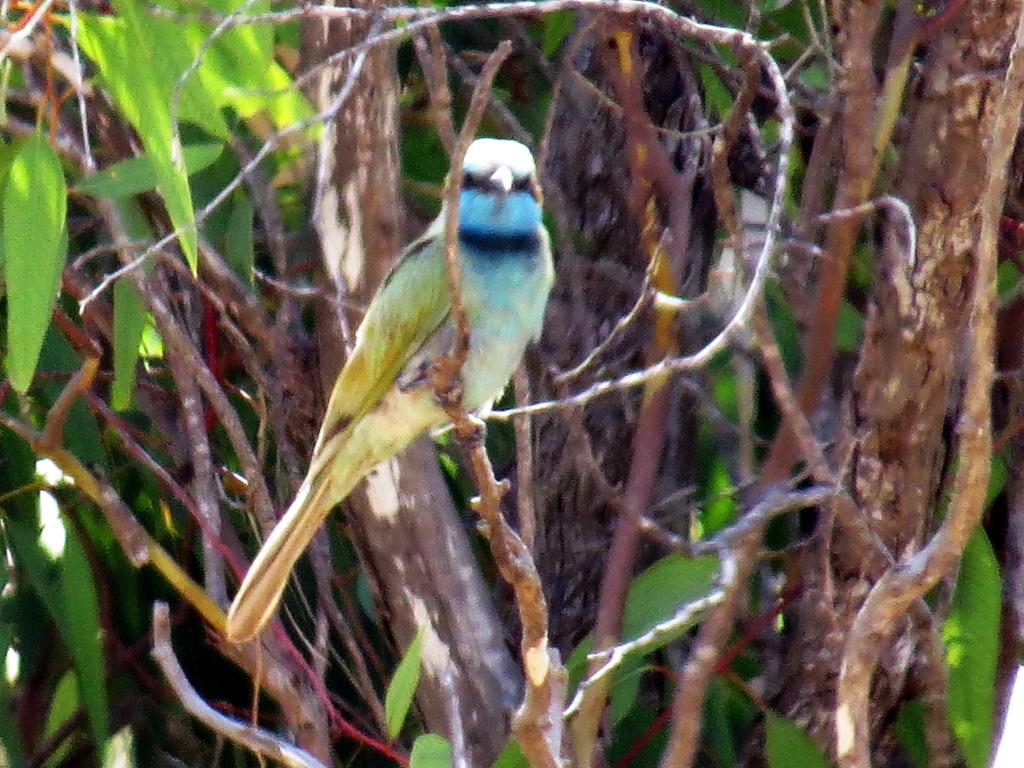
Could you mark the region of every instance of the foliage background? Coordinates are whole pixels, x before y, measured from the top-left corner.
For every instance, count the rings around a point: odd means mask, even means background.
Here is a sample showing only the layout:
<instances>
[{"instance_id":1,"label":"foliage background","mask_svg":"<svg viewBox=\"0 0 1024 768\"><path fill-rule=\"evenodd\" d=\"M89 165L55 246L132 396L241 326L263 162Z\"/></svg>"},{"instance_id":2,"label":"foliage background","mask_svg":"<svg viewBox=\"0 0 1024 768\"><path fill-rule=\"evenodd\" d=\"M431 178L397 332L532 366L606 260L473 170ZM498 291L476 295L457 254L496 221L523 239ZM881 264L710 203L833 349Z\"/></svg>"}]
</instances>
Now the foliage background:
<instances>
[{"instance_id":1,"label":"foliage background","mask_svg":"<svg viewBox=\"0 0 1024 768\"><path fill-rule=\"evenodd\" d=\"M642 369L641 386L615 385L603 396L488 425L487 447L497 475L515 481L503 509L530 548L546 594L551 643L566 661L570 690L543 731L562 744L559 712L588 672L587 651L656 633L602 683L593 683L563 738L569 764L640 765L987 765L1024 627L1021 341L1021 156L1013 139L993 144L1016 33L1019 2L672 1L668 11L759 40L757 50L777 63L796 116L796 143L784 153L782 108L766 63L705 33L682 34L651 8L585 2L520 4L502 9L293 6L268 2L117 2L5 4L0 43L0 267L0 543L0 763L12 766L257 764L251 750L191 716L151 656L154 602L169 603L173 651L201 699L330 765L524 765L509 728L523 691L518 599L497 571L469 504L478 482L451 435L419 442L334 514L289 589L281 624L256 647L232 648L218 636L225 605L259 540L297 488L345 342L397 252L438 211L454 138L487 57L506 38L514 46L496 79L480 133L520 138L538 155L559 272L544 334L503 405L560 400ZM719 353L664 377L650 366L701 352L739 308L752 280L778 174L786 181L782 227L764 292ZM851 736L836 713L871 690L869 708ZM850 661L877 653L865 676Z\"/></svg>"}]
</instances>

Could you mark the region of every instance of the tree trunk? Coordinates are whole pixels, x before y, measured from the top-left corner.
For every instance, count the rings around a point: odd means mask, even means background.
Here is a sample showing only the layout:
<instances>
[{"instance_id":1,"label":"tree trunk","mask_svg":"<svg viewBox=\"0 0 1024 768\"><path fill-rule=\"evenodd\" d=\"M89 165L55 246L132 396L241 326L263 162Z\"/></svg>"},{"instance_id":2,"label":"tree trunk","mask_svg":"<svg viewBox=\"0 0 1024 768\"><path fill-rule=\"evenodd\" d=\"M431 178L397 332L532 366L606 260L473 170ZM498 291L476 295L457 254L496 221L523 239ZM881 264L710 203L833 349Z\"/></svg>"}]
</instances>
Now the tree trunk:
<instances>
[{"instance_id":1,"label":"tree trunk","mask_svg":"<svg viewBox=\"0 0 1024 768\"><path fill-rule=\"evenodd\" d=\"M897 562L917 550L934 525L942 494L951 403L956 404L957 356L970 298L977 205L985 175L983 128L995 103L989 92L1000 83L988 74L1004 71L1019 9L1017 2L967 4L959 16L928 43L923 82L907 86L910 120L900 144L894 192L909 204L916 225L917 249L913 253L906 220L889 212L880 223L883 240L865 324L862 351L844 409L844 434L839 443L839 474L864 519ZM853 531L837 517L828 540L819 541L799 559L798 567L804 588L790 619L793 627L782 688L781 708L807 727L823 747L833 748L834 689L843 641L868 591L887 565L861 532ZM891 726L898 708L907 697L907 679L922 648L920 630L907 621L883 655L872 696L872 741L882 753L876 763L889 764L886 749L893 745Z\"/></svg>"},{"instance_id":2,"label":"tree trunk","mask_svg":"<svg viewBox=\"0 0 1024 768\"><path fill-rule=\"evenodd\" d=\"M473 766L491 763L507 742L510 712L517 702L520 680L462 524L440 472L432 443L426 436L372 474L344 503L355 544L376 595L378 606L400 652L405 650L418 630L424 632L423 675L416 697L428 729L462 743ZM325 128L318 170L324 180L315 217L326 276L337 294L365 306L397 256L403 237L397 122L398 80L393 47L376 47L366 59L351 96L337 119ZM361 313L322 306L317 321L323 389L327 396L343 359L345 338L358 324ZM369 26L359 19L334 22L312 21L304 28L304 54L309 65L362 39ZM319 109L326 108L344 85L351 68L349 63L325 72L313 97Z\"/></svg>"}]
</instances>

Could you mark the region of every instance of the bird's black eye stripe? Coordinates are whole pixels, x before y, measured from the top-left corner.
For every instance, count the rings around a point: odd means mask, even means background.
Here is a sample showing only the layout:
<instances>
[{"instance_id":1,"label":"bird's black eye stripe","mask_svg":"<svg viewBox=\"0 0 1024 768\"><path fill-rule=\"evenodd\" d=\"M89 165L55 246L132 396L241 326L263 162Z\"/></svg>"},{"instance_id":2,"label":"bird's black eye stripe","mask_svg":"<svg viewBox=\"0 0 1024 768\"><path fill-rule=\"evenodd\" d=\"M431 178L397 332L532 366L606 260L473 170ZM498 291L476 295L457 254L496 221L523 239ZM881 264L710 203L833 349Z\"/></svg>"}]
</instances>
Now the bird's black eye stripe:
<instances>
[{"instance_id":1,"label":"bird's black eye stripe","mask_svg":"<svg viewBox=\"0 0 1024 768\"><path fill-rule=\"evenodd\" d=\"M463 174L462 189L467 190L482 190L489 191L498 189L498 187L488 179L467 172ZM534 192L533 178L527 176L525 177L517 178L513 180L512 190L520 192Z\"/></svg>"},{"instance_id":2,"label":"bird's black eye stripe","mask_svg":"<svg viewBox=\"0 0 1024 768\"><path fill-rule=\"evenodd\" d=\"M463 174L462 187L464 189L481 189L485 187L483 180L469 173Z\"/></svg>"}]
</instances>

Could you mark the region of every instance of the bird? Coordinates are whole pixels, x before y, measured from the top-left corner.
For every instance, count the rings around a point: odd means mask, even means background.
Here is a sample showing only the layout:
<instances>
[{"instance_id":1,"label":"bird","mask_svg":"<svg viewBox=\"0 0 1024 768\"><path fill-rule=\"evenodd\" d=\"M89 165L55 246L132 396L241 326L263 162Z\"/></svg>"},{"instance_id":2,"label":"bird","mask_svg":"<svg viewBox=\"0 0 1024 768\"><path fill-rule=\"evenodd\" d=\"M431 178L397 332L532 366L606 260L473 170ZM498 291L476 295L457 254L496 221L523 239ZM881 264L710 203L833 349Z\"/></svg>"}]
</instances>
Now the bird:
<instances>
[{"instance_id":1,"label":"bird","mask_svg":"<svg viewBox=\"0 0 1024 768\"><path fill-rule=\"evenodd\" d=\"M325 517L374 467L398 454L421 433L444 426L449 420L430 385L433 362L452 351L459 335L452 317L446 267L444 233L447 212L445 207L421 236L408 245L374 296L355 335L354 346L335 382L307 471L293 501L268 536L240 585L228 612L225 636L231 642L244 642L257 636L275 613L291 571ZM478 138L466 148L460 185L457 230L462 300L469 329L469 346L461 372L462 405L470 411L487 409L505 388L532 340L539 338L554 275L550 238L542 220L541 192L532 152L522 143L506 139Z\"/></svg>"}]
</instances>

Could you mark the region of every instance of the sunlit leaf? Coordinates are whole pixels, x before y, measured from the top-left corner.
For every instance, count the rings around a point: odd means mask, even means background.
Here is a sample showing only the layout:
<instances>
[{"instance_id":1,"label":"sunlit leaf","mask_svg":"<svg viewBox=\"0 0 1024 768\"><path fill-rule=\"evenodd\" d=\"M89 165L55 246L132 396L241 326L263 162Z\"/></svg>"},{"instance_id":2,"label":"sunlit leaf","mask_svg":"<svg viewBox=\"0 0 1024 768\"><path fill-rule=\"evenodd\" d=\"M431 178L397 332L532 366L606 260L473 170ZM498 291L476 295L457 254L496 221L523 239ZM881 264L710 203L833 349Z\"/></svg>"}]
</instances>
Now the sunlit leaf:
<instances>
[{"instance_id":1,"label":"sunlit leaf","mask_svg":"<svg viewBox=\"0 0 1024 768\"><path fill-rule=\"evenodd\" d=\"M13 161L17 154L18 148L15 144L7 143L0 138L0 208L3 204L3 191L6 185L9 170ZM2 270L5 259L3 244L3 238L0 238L0 270Z\"/></svg>"},{"instance_id":2,"label":"sunlit leaf","mask_svg":"<svg viewBox=\"0 0 1024 768\"><path fill-rule=\"evenodd\" d=\"M811 64L803 69L799 75L800 82L814 91L827 92L831 84L828 74L824 67L818 64Z\"/></svg>"},{"instance_id":3,"label":"sunlit leaf","mask_svg":"<svg viewBox=\"0 0 1024 768\"><path fill-rule=\"evenodd\" d=\"M421 656L423 641L423 631L421 627L410 644L396 670L387 690L385 700L385 716L389 735L393 738L400 733L415 694L421 674Z\"/></svg>"},{"instance_id":4,"label":"sunlit leaf","mask_svg":"<svg viewBox=\"0 0 1024 768\"><path fill-rule=\"evenodd\" d=\"M44 732L44 736L48 738L53 736L60 727L73 715L79 706L78 679L70 670L62 676L55 688L49 706ZM71 748L71 740L64 740L57 750L50 755L51 765L60 764Z\"/></svg>"},{"instance_id":5,"label":"sunlit leaf","mask_svg":"<svg viewBox=\"0 0 1024 768\"><path fill-rule=\"evenodd\" d=\"M67 247L65 224L67 205L67 192L60 162L43 134L37 132L24 146L12 162L4 191L3 222L2 236L8 299L7 327L8 339L6 362L7 373L14 388L25 393L32 380L57 296Z\"/></svg>"},{"instance_id":6,"label":"sunlit leaf","mask_svg":"<svg viewBox=\"0 0 1024 768\"><path fill-rule=\"evenodd\" d=\"M518 741L512 738L495 761L490 768L530 768L530 765L522 751Z\"/></svg>"},{"instance_id":7,"label":"sunlit leaf","mask_svg":"<svg viewBox=\"0 0 1024 768\"><path fill-rule=\"evenodd\" d=\"M40 545L38 520L20 515L7 517L5 523L16 561L28 576L31 585L47 609L72 657L81 695L93 737L100 748L105 741L107 732L107 699L103 653L99 622L99 608L91 572L85 554L72 528L68 529L63 556L55 564Z\"/></svg>"},{"instance_id":8,"label":"sunlit leaf","mask_svg":"<svg viewBox=\"0 0 1024 768\"><path fill-rule=\"evenodd\" d=\"M737 511L735 496L736 488L731 474L724 460L716 453L705 468L704 491L707 500L701 505L700 518L702 526L701 534L705 537L712 536L735 519Z\"/></svg>"},{"instance_id":9,"label":"sunlit leaf","mask_svg":"<svg viewBox=\"0 0 1024 768\"><path fill-rule=\"evenodd\" d=\"M449 742L441 736L427 732L417 737L413 745L409 763L410 768L452 768L452 757Z\"/></svg>"},{"instance_id":10,"label":"sunlit leaf","mask_svg":"<svg viewBox=\"0 0 1024 768\"><path fill-rule=\"evenodd\" d=\"M181 247L193 271L197 264L197 235L187 173L180 146L175 147L171 111L175 81L192 60L187 49L176 42L174 33L160 34L170 20L147 17L144 22L137 0L114 0L118 18L83 17L81 42L84 50L99 66L104 80L120 110L138 132L156 170L159 189L174 227L179 230ZM208 103L205 109L198 108L193 102L203 101L205 95L190 82L181 93L179 117L196 120L215 135L226 137L227 127L217 110ZM177 63L184 58L186 62L178 68Z\"/></svg>"},{"instance_id":11,"label":"sunlit leaf","mask_svg":"<svg viewBox=\"0 0 1024 768\"><path fill-rule=\"evenodd\" d=\"M728 89L714 70L708 65L700 64L698 70L706 102L710 110L720 117L725 116L732 107L732 96Z\"/></svg>"},{"instance_id":12,"label":"sunlit leaf","mask_svg":"<svg viewBox=\"0 0 1024 768\"><path fill-rule=\"evenodd\" d=\"M950 724L969 768L984 768L989 762L992 739L996 665L998 657L1000 633L1000 606L1001 584L998 565L985 532L980 528L975 530L964 551L955 593L942 632L949 672L948 712Z\"/></svg>"},{"instance_id":13,"label":"sunlit leaf","mask_svg":"<svg viewBox=\"0 0 1024 768\"><path fill-rule=\"evenodd\" d=\"M90 176L86 177L76 185L77 192L111 198L122 198L155 189L158 183L157 171L151 154L144 154L139 156L120 161ZM183 152L186 169L189 175L199 172L214 163L222 153L224 146L220 143L204 143L184 147Z\"/></svg>"},{"instance_id":14,"label":"sunlit leaf","mask_svg":"<svg viewBox=\"0 0 1024 768\"><path fill-rule=\"evenodd\" d=\"M130 406L141 342L146 325L147 316L137 289L130 276L125 276L117 280L114 286L114 337L113 342L114 364L114 378L111 389L111 403L116 410L123 410ZM129 238L142 241L148 239L151 234L147 223L137 203L131 199L115 202L123 221Z\"/></svg>"},{"instance_id":15,"label":"sunlit leaf","mask_svg":"<svg viewBox=\"0 0 1024 768\"><path fill-rule=\"evenodd\" d=\"M553 13L546 14L543 18L543 35L541 47L545 55L550 57L556 52L563 42L571 33L575 24L575 14L571 11L558 11Z\"/></svg>"}]
</instances>

